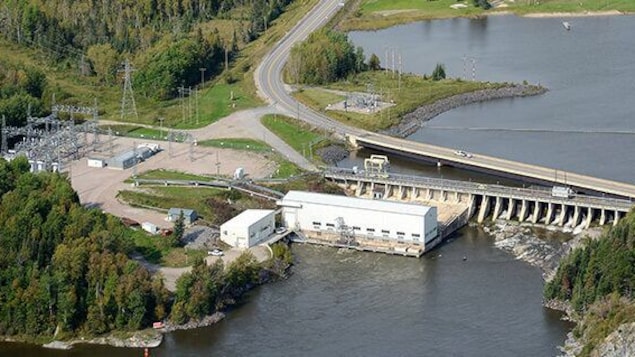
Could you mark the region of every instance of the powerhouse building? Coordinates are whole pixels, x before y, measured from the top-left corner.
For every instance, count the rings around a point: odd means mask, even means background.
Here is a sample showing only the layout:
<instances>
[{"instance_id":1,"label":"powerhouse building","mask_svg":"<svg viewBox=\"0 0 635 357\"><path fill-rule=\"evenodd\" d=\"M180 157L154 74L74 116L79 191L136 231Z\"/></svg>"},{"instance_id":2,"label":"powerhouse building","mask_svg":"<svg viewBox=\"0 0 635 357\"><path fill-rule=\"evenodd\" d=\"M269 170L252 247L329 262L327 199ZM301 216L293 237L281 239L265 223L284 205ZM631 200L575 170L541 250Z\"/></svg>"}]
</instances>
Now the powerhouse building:
<instances>
[{"instance_id":1,"label":"powerhouse building","mask_svg":"<svg viewBox=\"0 0 635 357\"><path fill-rule=\"evenodd\" d=\"M424 246L437 237L437 208L415 204L395 201L377 200L300 191L289 191L278 203L282 208L282 219L285 225L291 229L301 230L307 232L323 232L335 234L343 230L347 230L357 237L367 239L393 240L397 242L417 244Z\"/></svg>"},{"instance_id":2,"label":"powerhouse building","mask_svg":"<svg viewBox=\"0 0 635 357\"><path fill-rule=\"evenodd\" d=\"M241 248L248 248L258 244L265 240L274 232L275 226L275 210L251 209L247 209L237 216L222 224L220 228L221 233L220 237L222 241L234 247Z\"/></svg>"}]
</instances>

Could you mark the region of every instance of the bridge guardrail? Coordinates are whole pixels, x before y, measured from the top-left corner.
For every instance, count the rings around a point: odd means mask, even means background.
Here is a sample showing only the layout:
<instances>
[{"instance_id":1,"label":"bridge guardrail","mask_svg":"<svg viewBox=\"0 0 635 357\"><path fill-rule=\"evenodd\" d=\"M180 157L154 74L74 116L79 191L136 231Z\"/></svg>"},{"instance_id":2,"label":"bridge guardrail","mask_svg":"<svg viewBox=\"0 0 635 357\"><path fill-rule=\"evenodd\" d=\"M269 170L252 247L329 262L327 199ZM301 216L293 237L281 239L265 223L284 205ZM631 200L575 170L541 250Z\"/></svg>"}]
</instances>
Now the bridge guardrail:
<instances>
[{"instance_id":1,"label":"bridge guardrail","mask_svg":"<svg viewBox=\"0 0 635 357\"><path fill-rule=\"evenodd\" d=\"M333 178L338 178L351 180L368 179L386 184L396 185L403 184L404 186L413 185L420 185L441 190L452 190L475 194L507 196L517 199L553 201L591 206L595 206L598 208L629 210L634 206L631 200L601 197L596 197L576 194L569 198L553 197L550 189L528 188L522 188L510 187L494 184L487 184L481 183L407 175L390 173L387 177L381 177L364 173L355 173L352 169L342 168L326 168L323 174L327 177L330 176Z\"/></svg>"}]
</instances>

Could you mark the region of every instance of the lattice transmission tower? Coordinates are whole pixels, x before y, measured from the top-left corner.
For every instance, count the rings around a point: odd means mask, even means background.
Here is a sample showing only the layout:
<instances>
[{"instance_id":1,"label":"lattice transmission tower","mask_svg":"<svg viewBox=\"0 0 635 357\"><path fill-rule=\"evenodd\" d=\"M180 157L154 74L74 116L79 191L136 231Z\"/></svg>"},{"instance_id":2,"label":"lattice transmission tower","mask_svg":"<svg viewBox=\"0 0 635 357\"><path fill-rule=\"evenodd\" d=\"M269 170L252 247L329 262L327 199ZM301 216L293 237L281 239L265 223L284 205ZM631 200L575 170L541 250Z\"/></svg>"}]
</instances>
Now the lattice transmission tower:
<instances>
[{"instance_id":1,"label":"lattice transmission tower","mask_svg":"<svg viewBox=\"0 0 635 357\"><path fill-rule=\"evenodd\" d=\"M118 72L124 72L124 81L122 97L121 104L121 119L123 120L127 114L131 114L135 116L135 119L138 119L138 115L133 91L132 84L131 74L134 70L128 59L127 58L123 64L124 68Z\"/></svg>"}]
</instances>

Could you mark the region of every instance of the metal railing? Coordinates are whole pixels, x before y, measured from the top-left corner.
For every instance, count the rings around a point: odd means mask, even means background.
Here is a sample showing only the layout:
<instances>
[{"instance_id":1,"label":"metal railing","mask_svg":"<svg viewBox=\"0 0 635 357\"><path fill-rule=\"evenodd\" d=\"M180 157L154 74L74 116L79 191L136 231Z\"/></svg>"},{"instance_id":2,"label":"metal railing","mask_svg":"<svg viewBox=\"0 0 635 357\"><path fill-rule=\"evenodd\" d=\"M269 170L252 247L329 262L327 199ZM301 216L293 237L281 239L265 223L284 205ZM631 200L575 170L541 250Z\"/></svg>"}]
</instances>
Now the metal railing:
<instances>
[{"instance_id":1,"label":"metal railing","mask_svg":"<svg viewBox=\"0 0 635 357\"><path fill-rule=\"evenodd\" d=\"M567 204L584 206L593 208L612 209L623 211L629 211L633 206L632 200L621 199L573 194L569 198L553 196L550 188L524 188L510 187L497 184L491 184L417 176L390 173L385 177L374 176L363 172L355 172L351 169L329 167L324 170L324 176L328 178L342 180L365 181L396 186L405 186L435 189L440 190L491 196L496 196L521 200L546 201L546 202Z\"/></svg>"}]
</instances>

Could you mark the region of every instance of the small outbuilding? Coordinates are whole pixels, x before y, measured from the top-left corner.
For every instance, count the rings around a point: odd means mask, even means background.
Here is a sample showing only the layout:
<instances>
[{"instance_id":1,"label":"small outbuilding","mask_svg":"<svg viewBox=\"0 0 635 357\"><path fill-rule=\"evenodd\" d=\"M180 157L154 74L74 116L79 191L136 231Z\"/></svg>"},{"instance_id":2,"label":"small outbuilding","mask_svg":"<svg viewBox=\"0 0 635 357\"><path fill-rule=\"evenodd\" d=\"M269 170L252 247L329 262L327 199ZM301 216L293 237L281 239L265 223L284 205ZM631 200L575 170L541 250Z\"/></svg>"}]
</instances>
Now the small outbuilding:
<instances>
[{"instance_id":1,"label":"small outbuilding","mask_svg":"<svg viewBox=\"0 0 635 357\"><path fill-rule=\"evenodd\" d=\"M182 212L183 212L184 219L184 223L188 225L193 223L198 217L196 211L192 210L193 209L177 208L170 208L168 212L168 215L167 220L171 222L173 222L177 220Z\"/></svg>"},{"instance_id":2,"label":"small outbuilding","mask_svg":"<svg viewBox=\"0 0 635 357\"><path fill-rule=\"evenodd\" d=\"M96 158L90 158L90 156L87 160L87 166L90 167L99 168L103 168L106 164L104 159Z\"/></svg>"},{"instance_id":3,"label":"small outbuilding","mask_svg":"<svg viewBox=\"0 0 635 357\"><path fill-rule=\"evenodd\" d=\"M273 232L275 228L275 210L249 209L221 225L220 230L221 232L220 237L222 241L234 247L241 248L248 248L258 244L267 239Z\"/></svg>"},{"instance_id":4,"label":"small outbuilding","mask_svg":"<svg viewBox=\"0 0 635 357\"><path fill-rule=\"evenodd\" d=\"M159 227L152 223L148 222L143 222L141 225L142 229L147 232L151 234L157 234L159 231Z\"/></svg>"}]
</instances>

